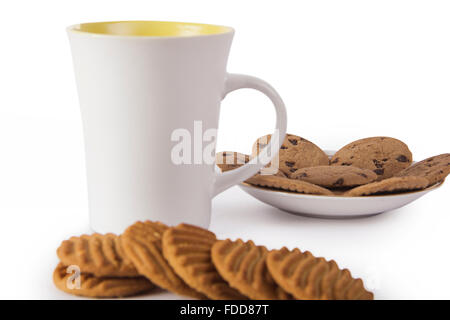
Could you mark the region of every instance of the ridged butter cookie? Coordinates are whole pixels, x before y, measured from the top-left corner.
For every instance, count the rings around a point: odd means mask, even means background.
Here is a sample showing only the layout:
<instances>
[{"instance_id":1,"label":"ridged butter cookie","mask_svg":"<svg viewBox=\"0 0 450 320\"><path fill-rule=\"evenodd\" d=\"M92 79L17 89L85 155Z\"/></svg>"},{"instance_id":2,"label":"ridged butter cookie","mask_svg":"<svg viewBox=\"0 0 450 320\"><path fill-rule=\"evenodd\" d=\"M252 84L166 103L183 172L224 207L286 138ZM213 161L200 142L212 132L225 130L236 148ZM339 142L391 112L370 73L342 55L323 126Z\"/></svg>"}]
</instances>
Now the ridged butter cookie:
<instances>
[{"instance_id":1,"label":"ridged butter cookie","mask_svg":"<svg viewBox=\"0 0 450 320\"><path fill-rule=\"evenodd\" d=\"M217 240L215 234L207 230L194 226L186 224L181 224L164 232L162 242L164 256L175 271L188 285L212 299L219 300L242 300L247 298L236 290L230 287L217 271L212 262L211 255L211 249Z\"/></svg>"},{"instance_id":2,"label":"ridged butter cookie","mask_svg":"<svg viewBox=\"0 0 450 320\"><path fill-rule=\"evenodd\" d=\"M280 148L278 158L279 156L279 170L283 171L289 178L294 173L300 168L324 165L329 165L329 159L325 152L313 143L301 137L291 134L287 134ZM270 141L271 135L267 135L258 139L254 144L252 150L252 157L258 155L261 149L265 147Z\"/></svg>"},{"instance_id":3,"label":"ridged butter cookie","mask_svg":"<svg viewBox=\"0 0 450 320\"><path fill-rule=\"evenodd\" d=\"M84 235L77 237L73 237L63 241L57 250L57 254L61 262L65 265L78 265L82 273L89 273L99 277L103 276L120 277L131 277L139 275L131 261L124 255L120 237L110 233L103 235L98 233L90 235Z\"/></svg>"},{"instance_id":4,"label":"ridged butter cookie","mask_svg":"<svg viewBox=\"0 0 450 320\"><path fill-rule=\"evenodd\" d=\"M54 271L53 276L53 280L56 287L61 290L68 293L80 296L100 298L108 298L132 296L150 291L155 287L147 278L143 277L97 277L91 274L87 274L81 273L77 275L71 272L67 273L67 267L60 262Z\"/></svg>"},{"instance_id":5,"label":"ridged butter cookie","mask_svg":"<svg viewBox=\"0 0 450 320\"><path fill-rule=\"evenodd\" d=\"M358 140L348 144L339 150L331 159L331 165L344 166L352 166L371 170L378 175L377 181L388 178L393 176L409 166L412 161L412 155L407 145L401 141L390 137L373 137Z\"/></svg>"},{"instance_id":6,"label":"ridged butter cookie","mask_svg":"<svg viewBox=\"0 0 450 320\"><path fill-rule=\"evenodd\" d=\"M271 275L282 288L293 295L296 299L307 300L373 300L373 294L365 289L361 279L354 279L351 275L348 269L341 270L334 260L328 261L323 258L316 258L309 251L301 252L298 248L291 251L286 248L281 249L272 251L268 254L267 261L267 266Z\"/></svg>"},{"instance_id":7,"label":"ridged butter cookie","mask_svg":"<svg viewBox=\"0 0 450 320\"><path fill-rule=\"evenodd\" d=\"M305 168L299 170L291 176L292 179L296 179L304 181L325 187L334 188L351 187L366 184L374 181L377 179L377 175L373 172L371 170L358 168L353 166L319 166L315 167Z\"/></svg>"},{"instance_id":8,"label":"ridged butter cookie","mask_svg":"<svg viewBox=\"0 0 450 320\"><path fill-rule=\"evenodd\" d=\"M244 242L240 239L234 241L228 240L219 241L214 244L211 251L212 258L215 266L223 278L227 280L230 285L238 290L243 294L255 300L279 300L292 299L292 297L275 283L267 269L266 262L266 258L269 251L263 246L257 246L252 241Z\"/></svg>"},{"instance_id":9,"label":"ridged butter cookie","mask_svg":"<svg viewBox=\"0 0 450 320\"><path fill-rule=\"evenodd\" d=\"M147 222L137 222L126 229L122 236L123 246L126 256L130 259L137 269L140 274L145 276L152 282L160 287L177 294L188 296L195 298L203 299L206 297L187 285L175 272L163 256L162 249L162 235L169 227L159 222L145 221Z\"/></svg>"}]
</instances>

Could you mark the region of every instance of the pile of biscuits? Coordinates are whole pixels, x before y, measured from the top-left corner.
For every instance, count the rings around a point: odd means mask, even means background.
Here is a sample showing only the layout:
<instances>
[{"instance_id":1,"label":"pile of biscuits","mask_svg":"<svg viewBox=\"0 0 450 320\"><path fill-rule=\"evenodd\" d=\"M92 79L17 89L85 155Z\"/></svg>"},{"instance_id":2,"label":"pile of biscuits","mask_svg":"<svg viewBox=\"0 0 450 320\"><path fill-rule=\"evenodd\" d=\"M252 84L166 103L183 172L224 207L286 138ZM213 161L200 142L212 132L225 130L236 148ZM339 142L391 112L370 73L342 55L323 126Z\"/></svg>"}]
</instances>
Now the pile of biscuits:
<instances>
[{"instance_id":1,"label":"pile of biscuits","mask_svg":"<svg viewBox=\"0 0 450 320\"><path fill-rule=\"evenodd\" d=\"M255 245L252 241L232 240L218 240L215 234L207 230L187 224L169 227L159 222L146 221L133 224L121 235L105 234L84 235L63 241L57 251L60 262L53 274L54 283L59 289L72 294L91 297L123 297L151 291L158 287L180 295L201 299L236 300L251 299L264 300L287 299L332 299L345 300L362 299L369 300L373 299L373 294L365 289L362 280L353 278L349 270L339 268L335 261L313 256L310 252L297 249L290 250L285 247L279 250L269 250L263 246ZM72 270L79 270L78 274L74 274Z\"/></svg>"},{"instance_id":2,"label":"pile of biscuits","mask_svg":"<svg viewBox=\"0 0 450 320\"><path fill-rule=\"evenodd\" d=\"M314 195L337 196L368 196L398 193L423 189L443 181L450 172L450 153L434 156L413 164L412 154L405 142L389 137L374 137L362 139L349 143L336 152L331 158L315 144L299 136L287 134L280 148L278 156L278 167L269 164L271 168L275 167L275 172L265 173L261 172L245 181L250 184L273 189ZM254 143L251 156L246 155L235 152L221 152L216 154L216 164L223 171L232 170L244 164L257 156L264 147L269 143L271 136L267 135L260 138Z\"/></svg>"}]
</instances>

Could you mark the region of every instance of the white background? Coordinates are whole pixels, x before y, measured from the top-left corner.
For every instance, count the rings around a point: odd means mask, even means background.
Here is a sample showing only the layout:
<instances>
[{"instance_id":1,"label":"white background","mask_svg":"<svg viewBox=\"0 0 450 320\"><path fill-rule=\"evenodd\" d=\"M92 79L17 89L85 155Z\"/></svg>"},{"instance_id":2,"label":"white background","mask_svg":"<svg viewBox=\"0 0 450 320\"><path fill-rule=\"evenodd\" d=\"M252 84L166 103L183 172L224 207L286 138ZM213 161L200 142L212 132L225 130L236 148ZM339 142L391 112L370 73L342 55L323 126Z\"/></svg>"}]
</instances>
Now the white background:
<instances>
[{"instance_id":1,"label":"white background","mask_svg":"<svg viewBox=\"0 0 450 320\"><path fill-rule=\"evenodd\" d=\"M71 235L89 232L82 132L70 51L64 27L81 22L116 20L163 20L201 22L234 26L236 33L229 61L229 71L255 75L268 81L279 91L287 106L289 132L303 136L325 149L336 149L355 139L377 135L393 136L407 142L416 160L449 151L450 61L450 3L446 1L233 1L192 0L188 1L82 1L29 1L1 1L0 13L0 298L71 298L52 287L51 273L57 262L55 251L60 241ZM354 275L363 278L378 299L431 298L450 298L450 253L448 249L450 220L449 185L445 186L403 209L368 219L337 221L295 217L264 205L235 187L215 198L211 228L220 237L252 239L271 248L286 245L310 250L317 255L333 258L343 267L349 267ZM274 114L270 103L259 93L243 90L228 96L222 105L218 150L250 151L253 140L271 131L274 123ZM148 298L177 298L168 293Z\"/></svg>"}]
</instances>

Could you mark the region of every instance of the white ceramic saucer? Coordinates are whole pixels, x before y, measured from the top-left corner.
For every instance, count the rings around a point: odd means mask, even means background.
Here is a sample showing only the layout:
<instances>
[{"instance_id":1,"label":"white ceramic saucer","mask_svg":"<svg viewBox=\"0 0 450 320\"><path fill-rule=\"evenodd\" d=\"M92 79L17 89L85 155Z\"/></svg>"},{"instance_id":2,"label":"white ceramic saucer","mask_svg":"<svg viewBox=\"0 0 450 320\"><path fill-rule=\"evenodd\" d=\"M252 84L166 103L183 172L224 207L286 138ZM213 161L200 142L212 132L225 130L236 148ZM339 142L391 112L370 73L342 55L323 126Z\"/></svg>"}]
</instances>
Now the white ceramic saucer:
<instances>
[{"instance_id":1,"label":"white ceramic saucer","mask_svg":"<svg viewBox=\"0 0 450 320\"><path fill-rule=\"evenodd\" d=\"M262 202L290 213L298 215L322 218L354 218L374 215L393 210L404 206L421 197L427 193L440 187L444 182L438 183L423 190L387 195L366 196L356 197L332 196L309 195L266 188L255 186L244 182L238 185L244 191ZM329 156L335 153L332 151L325 151Z\"/></svg>"},{"instance_id":2,"label":"white ceramic saucer","mask_svg":"<svg viewBox=\"0 0 450 320\"><path fill-rule=\"evenodd\" d=\"M310 195L275 190L251 185L244 182L239 185L240 188L255 198L267 204L293 214L307 216L322 218L354 218L374 215L402 207L421 197L427 193L440 187L442 182L423 190L411 192L388 195L367 196L361 197L328 196Z\"/></svg>"}]
</instances>

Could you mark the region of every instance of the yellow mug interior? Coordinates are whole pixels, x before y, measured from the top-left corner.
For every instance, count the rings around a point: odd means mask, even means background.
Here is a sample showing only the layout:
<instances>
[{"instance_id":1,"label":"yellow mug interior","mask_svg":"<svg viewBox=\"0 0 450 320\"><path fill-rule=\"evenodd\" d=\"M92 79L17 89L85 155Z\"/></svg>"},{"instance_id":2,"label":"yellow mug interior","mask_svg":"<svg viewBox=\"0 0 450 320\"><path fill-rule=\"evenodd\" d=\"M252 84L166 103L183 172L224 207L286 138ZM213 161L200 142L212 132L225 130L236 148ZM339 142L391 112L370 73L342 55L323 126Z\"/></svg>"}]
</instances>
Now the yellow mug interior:
<instances>
[{"instance_id":1,"label":"yellow mug interior","mask_svg":"<svg viewBox=\"0 0 450 320\"><path fill-rule=\"evenodd\" d=\"M222 26L205 24L177 22L151 21L117 21L115 22L106 22L84 23L69 27L70 31L102 35L121 36L154 37L184 37L206 35L219 34L231 32L233 28Z\"/></svg>"}]
</instances>

